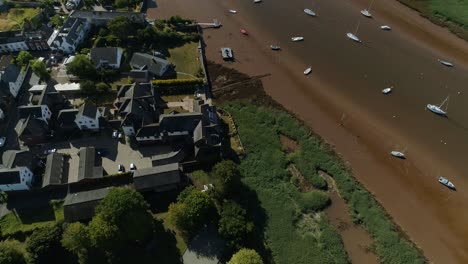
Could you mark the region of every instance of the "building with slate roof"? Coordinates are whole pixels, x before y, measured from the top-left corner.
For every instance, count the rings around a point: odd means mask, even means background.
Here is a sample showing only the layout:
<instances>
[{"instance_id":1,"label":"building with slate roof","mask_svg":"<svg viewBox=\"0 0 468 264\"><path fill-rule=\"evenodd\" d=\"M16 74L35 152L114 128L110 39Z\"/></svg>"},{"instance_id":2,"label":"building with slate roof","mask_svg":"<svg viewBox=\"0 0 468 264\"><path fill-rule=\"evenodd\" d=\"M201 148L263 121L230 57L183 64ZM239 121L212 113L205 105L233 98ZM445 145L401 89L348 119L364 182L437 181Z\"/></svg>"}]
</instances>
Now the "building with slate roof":
<instances>
[{"instance_id":1,"label":"building with slate roof","mask_svg":"<svg viewBox=\"0 0 468 264\"><path fill-rule=\"evenodd\" d=\"M3 167L0 171L0 191L7 191L26 190L30 188L33 181L33 171L36 165L37 160L35 156L29 151L24 151L8 150L3 153L2 157Z\"/></svg>"},{"instance_id":2,"label":"building with slate roof","mask_svg":"<svg viewBox=\"0 0 468 264\"><path fill-rule=\"evenodd\" d=\"M130 63L131 68L132 66L132 70L130 73L130 78L137 77L139 80L142 76L142 72L146 72L148 79L145 81L149 81L151 79L163 79L173 77L175 77L176 74L174 66L168 61L161 58L150 55L151 54L139 53L138 52L133 54ZM133 71L135 71L136 76L132 76L134 75Z\"/></svg>"},{"instance_id":3,"label":"building with slate roof","mask_svg":"<svg viewBox=\"0 0 468 264\"><path fill-rule=\"evenodd\" d=\"M56 124L57 129L64 133L71 132L78 128L76 122L75 124L76 117L78 113L79 109L66 109L59 111Z\"/></svg>"},{"instance_id":4,"label":"building with slate roof","mask_svg":"<svg viewBox=\"0 0 468 264\"><path fill-rule=\"evenodd\" d=\"M0 53L17 52L22 50L26 50L29 48L28 47L23 36L21 31L3 31L5 32L0 32Z\"/></svg>"},{"instance_id":5,"label":"building with slate roof","mask_svg":"<svg viewBox=\"0 0 468 264\"><path fill-rule=\"evenodd\" d=\"M178 188L182 182L182 171L180 167L179 163L171 163L169 164L135 170L133 173L133 184L136 190L141 191L153 190L154 191L164 191Z\"/></svg>"},{"instance_id":6,"label":"building with slate roof","mask_svg":"<svg viewBox=\"0 0 468 264\"><path fill-rule=\"evenodd\" d=\"M0 88L2 92L16 98L25 78L27 70L23 71L15 65L13 64L9 64L3 68L0 72Z\"/></svg>"},{"instance_id":7,"label":"building with slate roof","mask_svg":"<svg viewBox=\"0 0 468 264\"><path fill-rule=\"evenodd\" d=\"M71 183L90 180L99 179L103 177L104 171L101 166L95 166L96 162L95 147L81 147L78 154L79 156L78 172L77 175L70 175L68 183Z\"/></svg>"},{"instance_id":8,"label":"building with slate roof","mask_svg":"<svg viewBox=\"0 0 468 264\"><path fill-rule=\"evenodd\" d=\"M69 17L64 23L60 29L53 32L47 42L52 50L58 50L62 51L67 54L75 53L77 47L80 45L87 35L91 27L91 25L84 19Z\"/></svg>"},{"instance_id":9,"label":"building with slate roof","mask_svg":"<svg viewBox=\"0 0 468 264\"><path fill-rule=\"evenodd\" d=\"M65 163L67 162L63 154L57 153L52 153L47 156L45 171L44 173L42 187L44 188L49 186L53 186L65 184L68 182L68 172L66 168Z\"/></svg>"},{"instance_id":10,"label":"building with slate roof","mask_svg":"<svg viewBox=\"0 0 468 264\"><path fill-rule=\"evenodd\" d=\"M90 219L94 216L96 207L102 199L104 199L108 192L109 192L109 188L103 188L99 189L85 191L74 193L69 193L66 197L64 203L64 220L68 222L72 222L86 220Z\"/></svg>"},{"instance_id":11,"label":"building with slate roof","mask_svg":"<svg viewBox=\"0 0 468 264\"><path fill-rule=\"evenodd\" d=\"M18 107L19 117L21 119L25 119L29 117L34 118L40 120L44 122L48 125L49 121L51 117L52 113L47 105L43 104L45 105L28 105L20 106Z\"/></svg>"},{"instance_id":12,"label":"building with slate roof","mask_svg":"<svg viewBox=\"0 0 468 264\"><path fill-rule=\"evenodd\" d=\"M27 118L19 119L15 129L17 133L18 137L24 144L29 146L45 142L47 135L49 131L47 123L39 119L30 116Z\"/></svg>"},{"instance_id":13,"label":"building with slate roof","mask_svg":"<svg viewBox=\"0 0 468 264\"><path fill-rule=\"evenodd\" d=\"M122 55L123 53L123 49L119 47L101 47L97 48L91 48L90 53L90 60L93 62L97 69L108 69L106 68L118 69L120 68Z\"/></svg>"},{"instance_id":14,"label":"building with slate roof","mask_svg":"<svg viewBox=\"0 0 468 264\"><path fill-rule=\"evenodd\" d=\"M77 126L80 130L90 130L95 131L99 130L100 126L100 122L101 113L95 105L91 103L83 103L85 104L81 105L75 118L75 122Z\"/></svg>"},{"instance_id":15,"label":"building with slate roof","mask_svg":"<svg viewBox=\"0 0 468 264\"><path fill-rule=\"evenodd\" d=\"M95 25L105 25L110 20L114 18L124 16L128 18L131 22L135 23L142 24L142 25L146 23L146 18L144 13L136 12L120 12L98 11L94 11L76 10L70 13L70 18L77 18L86 20L89 23Z\"/></svg>"}]
</instances>

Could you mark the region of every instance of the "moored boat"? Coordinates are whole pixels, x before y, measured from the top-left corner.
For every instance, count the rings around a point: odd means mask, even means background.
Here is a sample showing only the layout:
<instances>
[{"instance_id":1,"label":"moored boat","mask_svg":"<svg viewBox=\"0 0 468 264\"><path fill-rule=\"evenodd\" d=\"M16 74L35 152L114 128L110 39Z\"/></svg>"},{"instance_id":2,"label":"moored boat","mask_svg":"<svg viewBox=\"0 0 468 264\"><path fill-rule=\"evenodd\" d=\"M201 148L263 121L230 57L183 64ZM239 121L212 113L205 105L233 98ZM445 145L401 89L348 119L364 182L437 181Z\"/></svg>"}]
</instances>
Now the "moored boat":
<instances>
[{"instance_id":1,"label":"moored boat","mask_svg":"<svg viewBox=\"0 0 468 264\"><path fill-rule=\"evenodd\" d=\"M270 44L270 48L273 50L277 51L281 49L282 48L278 45L276 45L272 44L271 46Z\"/></svg>"},{"instance_id":2,"label":"moored boat","mask_svg":"<svg viewBox=\"0 0 468 264\"><path fill-rule=\"evenodd\" d=\"M229 13L235 14L238 12L235 10L231 9L230 8Z\"/></svg>"},{"instance_id":3,"label":"moored boat","mask_svg":"<svg viewBox=\"0 0 468 264\"><path fill-rule=\"evenodd\" d=\"M248 32L244 29L240 29L240 32L245 35L248 35Z\"/></svg>"},{"instance_id":4,"label":"moored boat","mask_svg":"<svg viewBox=\"0 0 468 264\"><path fill-rule=\"evenodd\" d=\"M449 188L453 190L456 190L455 186L452 182L447 179L443 177L439 177L438 180L438 182Z\"/></svg>"},{"instance_id":5,"label":"moored boat","mask_svg":"<svg viewBox=\"0 0 468 264\"><path fill-rule=\"evenodd\" d=\"M387 25L383 25L382 24L381 29L384 30L390 31L391 29L391 27Z\"/></svg>"},{"instance_id":6,"label":"moored boat","mask_svg":"<svg viewBox=\"0 0 468 264\"><path fill-rule=\"evenodd\" d=\"M453 63L443 60L439 59L438 60L442 65L450 67L454 67Z\"/></svg>"},{"instance_id":7,"label":"moored boat","mask_svg":"<svg viewBox=\"0 0 468 264\"><path fill-rule=\"evenodd\" d=\"M388 94L392 92L393 87L389 87L382 90L383 95L384 94Z\"/></svg>"},{"instance_id":8,"label":"moored boat","mask_svg":"<svg viewBox=\"0 0 468 264\"><path fill-rule=\"evenodd\" d=\"M302 41L305 39L302 37L293 37L290 39L294 42Z\"/></svg>"},{"instance_id":9,"label":"moored boat","mask_svg":"<svg viewBox=\"0 0 468 264\"><path fill-rule=\"evenodd\" d=\"M352 33L347 33L347 35L346 33L347 37L356 42L360 43L362 42L357 36Z\"/></svg>"},{"instance_id":10,"label":"moored boat","mask_svg":"<svg viewBox=\"0 0 468 264\"><path fill-rule=\"evenodd\" d=\"M304 12L308 15L312 16L316 16L316 13L310 9L304 9Z\"/></svg>"},{"instance_id":11,"label":"moored boat","mask_svg":"<svg viewBox=\"0 0 468 264\"><path fill-rule=\"evenodd\" d=\"M362 15L364 15L366 17L371 18L372 16L372 14L368 11L370 10L364 9L360 11Z\"/></svg>"},{"instance_id":12,"label":"moored boat","mask_svg":"<svg viewBox=\"0 0 468 264\"><path fill-rule=\"evenodd\" d=\"M390 154L395 157L397 158L404 159L406 158L404 153L399 151L391 151Z\"/></svg>"},{"instance_id":13,"label":"moored boat","mask_svg":"<svg viewBox=\"0 0 468 264\"><path fill-rule=\"evenodd\" d=\"M448 103L449 97L448 95L447 97L440 105L428 104L427 104L426 108L430 111L438 115L443 116L447 116ZM442 107L443 107L446 102L447 104L444 110Z\"/></svg>"},{"instance_id":14,"label":"moored boat","mask_svg":"<svg viewBox=\"0 0 468 264\"><path fill-rule=\"evenodd\" d=\"M312 71L311 67L308 67L308 68L304 70L304 75L307 75L311 73Z\"/></svg>"},{"instance_id":15,"label":"moored boat","mask_svg":"<svg viewBox=\"0 0 468 264\"><path fill-rule=\"evenodd\" d=\"M254 3L261 3L263 1L261 0L254 0Z\"/></svg>"}]
</instances>

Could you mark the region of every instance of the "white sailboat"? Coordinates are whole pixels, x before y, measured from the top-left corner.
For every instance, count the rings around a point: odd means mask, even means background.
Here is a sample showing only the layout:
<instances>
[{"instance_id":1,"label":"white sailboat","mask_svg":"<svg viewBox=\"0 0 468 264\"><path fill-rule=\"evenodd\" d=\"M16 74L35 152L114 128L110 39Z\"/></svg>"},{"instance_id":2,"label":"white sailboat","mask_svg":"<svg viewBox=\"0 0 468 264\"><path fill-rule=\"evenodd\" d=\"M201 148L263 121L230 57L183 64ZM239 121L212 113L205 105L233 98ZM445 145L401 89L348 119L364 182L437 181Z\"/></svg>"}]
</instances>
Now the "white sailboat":
<instances>
[{"instance_id":1,"label":"white sailboat","mask_svg":"<svg viewBox=\"0 0 468 264\"><path fill-rule=\"evenodd\" d=\"M455 186L452 182L447 179L443 177L439 177L438 180L438 182L449 188L453 190L456 190Z\"/></svg>"},{"instance_id":2,"label":"white sailboat","mask_svg":"<svg viewBox=\"0 0 468 264\"><path fill-rule=\"evenodd\" d=\"M281 50L281 47L279 45L273 44L269 46L271 47L270 48L275 51Z\"/></svg>"},{"instance_id":3,"label":"white sailboat","mask_svg":"<svg viewBox=\"0 0 468 264\"><path fill-rule=\"evenodd\" d=\"M238 13L237 12L236 10L231 9L230 8L229 13L234 14Z\"/></svg>"},{"instance_id":4,"label":"white sailboat","mask_svg":"<svg viewBox=\"0 0 468 264\"><path fill-rule=\"evenodd\" d=\"M404 152L396 151L391 151L390 154L395 157L397 158L404 159L406 158Z\"/></svg>"},{"instance_id":5,"label":"white sailboat","mask_svg":"<svg viewBox=\"0 0 468 264\"><path fill-rule=\"evenodd\" d=\"M389 87L388 87L382 90L383 95L384 94L388 94L392 92L393 88L393 86Z\"/></svg>"},{"instance_id":6,"label":"white sailboat","mask_svg":"<svg viewBox=\"0 0 468 264\"><path fill-rule=\"evenodd\" d=\"M383 25L382 24L381 29L384 30L390 31L391 29L391 27L387 25Z\"/></svg>"},{"instance_id":7,"label":"white sailboat","mask_svg":"<svg viewBox=\"0 0 468 264\"><path fill-rule=\"evenodd\" d=\"M359 12L364 16L368 18L372 18L372 14L370 12L371 8L373 4L374 0L372 0L372 2L370 4L368 9L364 9Z\"/></svg>"},{"instance_id":8,"label":"white sailboat","mask_svg":"<svg viewBox=\"0 0 468 264\"><path fill-rule=\"evenodd\" d=\"M261 3L263 1L261 0L254 0L254 3Z\"/></svg>"},{"instance_id":9,"label":"white sailboat","mask_svg":"<svg viewBox=\"0 0 468 264\"><path fill-rule=\"evenodd\" d=\"M316 14L316 13L310 9L304 9L304 11L307 15L314 16L315 18Z\"/></svg>"},{"instance_id":10,"label":"white sailboat","mask_svg":"<svg viewBox=\"0 0 468 264\"><path fill-rule=\"evenodd\" d=\"M449 96L447 96L443 102L439 105L427 104L426 108L432 112L439 115L443 116L447 116L448 104ZM445 104L445 108L443 108L444 106Z\"/></svg>"},{"instance_id":11,"label":"white sailboat","mask_svg":"<svg viewBox=\"0 0 468 264\"><path fill-rule=\"evenodd\" d=\"M454 67L454 65L450 62L444 60L438 59L439 62L443 65L449 67Z\"/></svg>"},{"instance_id":12,"label":"white sailboat","mask_svg":"<svg viewBox=\"0 0 468 264\"><path fill-rule=\"evenodd\" d=\"M360 21L359 21L355 31L355 33L348 32L347 34L346 34L348 38L358 43L362 43L362 41L356 36L358 35L356 35L360 25Z\"/></svg>"},{"instance_id":13,"label":"white sailboat","mask_svg":"<svg viewBox=\"0 0 468 264\"><path fill-rule=\"evenodd\" d=\"M304 70L304 75L307 75L311 73L312 71L311 67L308 67L308 68Z\"/></svg>"},{"instance_id":14,"label":"white sailboat","mask_svg":"<svg viewBox=\"0 0 468 264\"><path fill-rule=\"evenodd\" d=\"M290 39L294 42L296 42L304 40L304 38L302 37L293 37Z\"/></svg>"}]
</instances>

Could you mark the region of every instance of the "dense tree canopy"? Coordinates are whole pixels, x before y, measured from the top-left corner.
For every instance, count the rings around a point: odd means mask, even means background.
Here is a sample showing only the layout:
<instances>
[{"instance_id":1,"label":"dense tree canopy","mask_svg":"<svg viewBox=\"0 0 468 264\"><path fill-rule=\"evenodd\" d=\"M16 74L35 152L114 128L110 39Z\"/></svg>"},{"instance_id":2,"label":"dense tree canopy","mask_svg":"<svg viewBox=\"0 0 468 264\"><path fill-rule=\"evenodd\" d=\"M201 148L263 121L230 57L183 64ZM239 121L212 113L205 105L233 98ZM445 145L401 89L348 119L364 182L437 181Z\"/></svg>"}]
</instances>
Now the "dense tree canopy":
<instances>
[{"instance_id":1,"label":"dense tree canopy","mask_svg":"<svg viewBox=\"0 0 468 264\"><path fill-rule=\"evenodd\" d=\"M263 262L259 254L254 250L250 249L244 249L246 248L239 250L238 252L233 255L231 259L227 264L263 264Z\"/></svg>"},{"instance_id":2,"label":"dense tree canopy","mask_svg":"<svg viewBox=\"0 0 468 264\"><path fill-rule=\"evenodd\" d=\"M81 223L77 222L76 223L72 223L68 225L64 231L61 242L64 248L78 256L79 264L83 264L87 262L88 252L89 247L90 249L90 240L88 232L87 227Z\"/></svg>"},{"instance_id":3,"label":"dense tree canopy","mask_svg":"<svg viewBox=\"0 0 468 264\"><path fill-rule=\"evenodd\" d=\"M220 214L220 219L219 223L218 228L219 233L228 241L229 245L235 248L239 248L243 245L246 240L248 235L252 232L253 228L253 223L246 220L246 210L244 209L238 204L233 201L228 201L223 204Z\"/></svg>"},{"instance_id":4,"label":"dense tree canopy","mask_svg":"<svg viewBox=\"0 0 468 264\"><path fill-rule=\"evenodd\" d=\"M39 60L35 60L31 61L31 68L34 73L39 76L42 80L46 81L50 79L50 75L44 62L45 61Z\"/></svg>"},{"instance_id":5,"label":"dense tree canopy","mask_svg":"<svg viewBox=\"0 0 468 264\"><path fill-rule=\"evenodd\" d=\"M209 222L216 212L213 202L206 192L201 192L192 187L188 187L179 195L177 203L174 203L169 206L169 219L181 231L189 233L196 231L200 226Z\"/></svg>"},{"instance_id":6,"label":"dense tree canopy","mask_svg":"<svg viewBox=\"0 0 468 264\"><path fill-rule=\"evenodd\" d=\"M27 51L20 51L14 60L14 64L15 64L19 67L23 67L28 65L29 63L33 58L33 56Z\"/></svg>"},{"instance_id":7,"label":"dense tree canopy","mask_svg":"<svg viewBox=\"0 0 468 264\"><path fill-rule=\"evenodd\" d=\"M65 20L65 17L58 14L56 14L52 17L51 17L50 21L53 25L54 27L58 28L62 26Z\"/></svg>"},{"instance_id":8,"label":"dense tree canopy","mask_svg":"<svg viewBox=\"0 0 468 264\"><path fill-rule=\"evenodd\" d=\"M9 241L4 241L0 242L0 263L3 264L26 264L24 253L19 242L15 240L7 240Z\"/></svg>"},{"instance_id":9,"label":"dense tree canopy","mask_svg":"<svg viewBox=\"0 0 468 264\"><path fill-rule=\"evenodd\" d=\"M51 227L47 227L36 229L26 241L26 249L29 254L30 262L34 264L49 263L53 263L62 262L65 255L65 251L60 242L62 234L62 230L59 224L57 224Z\"/></svg>"},{"instance_id":10,"label":"dense tree canopy","mask_svg":"<svg viewBox=\"0 0 468 264\"><path fill-rule=\"evenodd\" d=\"M67 66L67 70L69 73L74 75L81 79L95 79L96 77L96 70L95 66L87 56L82 54L77 54L73 60L73 61L68 64Z\"/></svg>"},{"instance_id":11,"label":"dense tree canopy","mask_svg":"<svg viewBox=\"0 0 468 264\"><path fill-rule=\"evenodd\" d=\"M107 23L107 27L110 31L112 35L116 36L119 39L124 40L128 38L129 36L134 35L134 26L130 20L127 17L123 16L119 16L112 19Z\"/></svg>"},{"instance_id":12,"label":"dense tree canopy","mask_svg":"<svg viewBox=\"0 0 468 264\"><path fill-rule=\"evenodd\" d=\"M236 164L230 160L223 160L215 165L212 170L211 175L215 189L220 199L221 198L228 197L238 192L241 185L241 175L239 170Z\"/></svg>"}]
</instances>

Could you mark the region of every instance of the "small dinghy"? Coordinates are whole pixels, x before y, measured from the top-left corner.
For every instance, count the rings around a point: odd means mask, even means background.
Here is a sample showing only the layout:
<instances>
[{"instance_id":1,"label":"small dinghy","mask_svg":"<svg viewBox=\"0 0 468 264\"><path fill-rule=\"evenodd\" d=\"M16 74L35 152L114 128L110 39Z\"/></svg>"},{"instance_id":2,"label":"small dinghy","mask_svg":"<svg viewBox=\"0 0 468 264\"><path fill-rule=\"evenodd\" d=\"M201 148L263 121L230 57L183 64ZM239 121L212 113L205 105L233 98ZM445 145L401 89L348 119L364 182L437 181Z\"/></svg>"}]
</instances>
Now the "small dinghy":
<instances>
[{"instance_id":1,"label":"small dinghy","mask_svg":"<svg viewBox=\"0 0 468 264\"><path fill-rule=\"evenodd\" d=\"M316 13L310 9L304 9L304 12L308 15L312 16L316 16Z\"/></svg>"},{"instance_id":2,"label":"small dinghy","mask_svg":"<svg viewBox=\"0 0 468 264\"><path fill-rule=\"evenodd\" d=\"M371 18L372 16L370 12L366 9L362 10L361 9L361 14L365 16L366 17Z\"/></svg>"},{"instance_id":3,"label":"small dinghy","mask_svg":"<svg viewBox=\"0 0 468 264\"><path fill-rule=\"evenodd\" d=\"M443 65L449 67L454 67L454 65L453 64L449 62L444 60L438 59L439 62Z\"/></svg>"},{"instance_id":4,"label":"small dinghy","mask_svg":"<svg viewBox=\"0 0 468 264\"><path fill-rule=\"evenodd\" d=\"M307 75L311 73L312 71L311 67L308 67L308 68L304 70L304 75Z\"/></svg>"},{"instance_id":5,"label":"small dinghy","mask_svg":"<svg viewBox=\"0 0 468 264\"><path fill-rule=\"evenodd\" d=\"M273 45L270 45L271 50L277 51L281 49L282 48L278 45L277 45L271 44Z\"/></svg>"},{"instance_id":6,"label":"small dinghy","mask_svg":"<svg viewBox=\"0 0 468 264\"><path fill-rule=\"evenodd\" d=\"M389 153L393 156L397 158L404 159L405 159L405 154L403 152L397 151L391 151L391 153Z\"/></svg>"},{"instance_id":7,"label":"small dinghy","mask_svg":"<svg viewBox=\"0 0 468 264\"><path fill-rule=\"evenodd\" d=\"M393 87L389 87L382 90L383 95L384 94L388 94L392 92Z\"/></svg>"},{"instance_id":8,"label":"small dinghy","mask_svg":"<svg viewBox=\"0 0 468 264\"><path fill-rule=\"evenodd\" d=\"M346 33L347 37L356 42L361 43L363 42L357 37L357 36L352 33L347 33L347 35Z\"/></svg>"},{"instance_id":9,"label":"small dinghy","mask_svg":"<svg viewBox=\"0 0 468 264\"><path fill-rule=\"evenodd\" d=\"M381 28L383 30L390 31L391 29L391 27L387 25L382 25Z\"/></svg>"},{"instance_id":10,"label":"small dinghy","mask_svg":"<svg viewBox=\"0 0 468 264\"><path fill-rule=\"evenodd\" d=\"M263 1L261 0L254 0L254 3L261 3Z\"/></svg>"},{"instance_id":11,"label":"small dinghy","mask_svg":"<svg viewBox=\"0 0 468 264\"><path fill-rule=\"evenodd\" d=\"M240 29L240 32L244 35L248 35L248 32L244 29Z\"/></svg>"},{"instance_id":12,"label":"small dinghy","mask_svg":"<svg viewBox=\"0 0 468 264\"><path fill-rule=\"evenodd\" d=\"M302 41L305 39L302 37L293 37L290 39L294 42Z\"/></svg>"},{"instance_id":13,"label":"small dinghy","mask_svg":"<svg viewBox=\"0 0 468 264\"><path fill-rule=\"evenodd\" d=\"M237 12L236 10L231 9L230 8L229 13L234 14L238 13Z\"/></svg>"},{"instance_id":14,"label":"small dinghy","mask_svg":"<svg viewBox=\"0 0 468 264\"><path fill-rule=\"evenodd\" d=\"M450 181L447 179L443 177L439 177L438 182L451 189L454 190L456 189L454 184Z\"/></svg>"}]
</instances>

